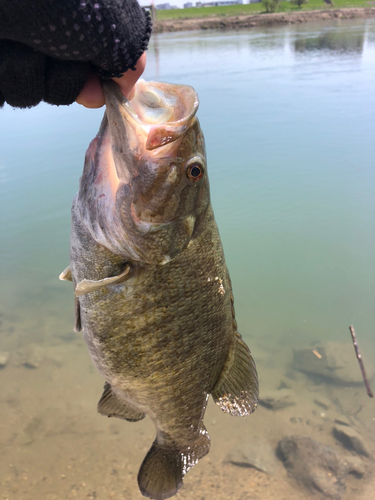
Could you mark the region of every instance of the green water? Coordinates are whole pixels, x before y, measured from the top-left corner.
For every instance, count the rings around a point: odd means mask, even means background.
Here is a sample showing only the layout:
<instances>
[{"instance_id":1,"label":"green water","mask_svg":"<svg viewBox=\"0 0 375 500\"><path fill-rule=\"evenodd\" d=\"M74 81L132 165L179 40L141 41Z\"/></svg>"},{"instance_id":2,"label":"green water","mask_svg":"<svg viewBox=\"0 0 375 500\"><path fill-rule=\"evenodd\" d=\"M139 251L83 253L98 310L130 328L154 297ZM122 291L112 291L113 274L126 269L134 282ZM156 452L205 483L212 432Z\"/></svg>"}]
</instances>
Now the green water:
<instances>
[{"instance_id":1,"label":"green water","mask_svg":"<svg viewBox=\"0 0 375 500\"><path fill-rule=\"evenodd\" d=\"M206 140L212 199L234 287L236 309L240 330L250 344L258 339L271 346L307 346L318 340L349 341L348 326L353 323L361 339L374 339L375 310L375 20L353 21L235 32L210 31L154 35L149 51L145 78L192 85L201 99L198 114ZM82 169L85 149L98 130L103 110L85 110L77 105L58 108L42 104L32 110L16 110L6 107L0 111L1 311L7 325L0 337L0 350L17 351L34 342L59 346L59 338L71 331L73 322L72 294L69 285L59 282L57 277L68 264L70 207ZM27 390L30 377L20 368L14 368L13 383ZM70 382L65 382L64 398L68 401ZM14 461L16 446L8 445ZM32 498L18 493L12 498ZM55 498L72 498L65 493ZM8 367L0 373L4 378Z\"/></svg>"},{"instance_id":2,"label":"green water","mask_svg":"<svg viewBox=\"0 0 375 500\"><path fill-rule=\"evenodd\" d=\"M237 310L243 333L256 335L341 338L350 323L354 323L364 336L372 337L375 325L374 291L375 279L375 26L373 20L333 25L308 25L297 28L270 29L266 31L187 33L155 35L149 51L146 78L190 84L197 90L201 102L198 115L206 138L213 203L235 289ZM76 105L67 108L42 105L28 111L3 109L0 116L1 148L0 152L2 233L1 257L3 304L21 316L37 296L46 301L63 300L62 316L68 314L70 301L55 278L68 262L69 214L71 201L77 188L85 149L99 127L102 110L88 111Z\"/></svg>"}]
</instances>

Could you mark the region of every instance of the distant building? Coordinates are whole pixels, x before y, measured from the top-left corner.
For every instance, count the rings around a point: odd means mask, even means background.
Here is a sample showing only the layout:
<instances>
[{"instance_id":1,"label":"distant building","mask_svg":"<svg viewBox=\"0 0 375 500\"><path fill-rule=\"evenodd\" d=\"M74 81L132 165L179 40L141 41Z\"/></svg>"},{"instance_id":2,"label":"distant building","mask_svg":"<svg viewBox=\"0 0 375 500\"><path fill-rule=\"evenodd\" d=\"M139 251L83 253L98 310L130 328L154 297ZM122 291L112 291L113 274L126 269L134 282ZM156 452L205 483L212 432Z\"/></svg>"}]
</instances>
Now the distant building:
<instances>
[{"instance_id":1,"label":"distant building","mask_svg":"<svg viewBox=\"0 0 375 500\"><path fill-rule=\"evenodd\" d=\"M178 9L181 7L171 5L170 3L162 3L164 4L160 4L156 5L156 9L159 10L165 10Z\"/></svg>"},{"instance_id":2,"label":"distant building","mask_svg":"<svg viewBox=\"0 0 375 500\"><path fill-rule=\"evenodd\" d=\"M192 2L188 2L182 5L184 6L182 7L187 8L193 8L193 4Z\"/></svg>"},{"instance_id":3,"label":"distant building","mask_svg":"<svg viewBox=\"0 0 375 500\"><path fill-rule=\"evenodd\" d=\"M243 4L243 0L222 0L220 1L200 2L196 2L196 7L204 7L223 6L234 5Z\"/></svg>"}]
</instances>

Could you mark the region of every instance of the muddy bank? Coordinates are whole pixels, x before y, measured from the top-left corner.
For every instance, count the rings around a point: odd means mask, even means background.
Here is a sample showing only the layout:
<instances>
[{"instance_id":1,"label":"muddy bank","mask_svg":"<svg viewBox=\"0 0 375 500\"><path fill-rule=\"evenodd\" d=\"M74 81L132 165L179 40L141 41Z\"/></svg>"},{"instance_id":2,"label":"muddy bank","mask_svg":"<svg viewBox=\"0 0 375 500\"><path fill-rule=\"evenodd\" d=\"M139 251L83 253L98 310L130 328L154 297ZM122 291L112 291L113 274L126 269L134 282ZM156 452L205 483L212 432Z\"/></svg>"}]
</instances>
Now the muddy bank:
<instances>
[{"instance_id":1,"label":"muddy bank","mask_svg":"<svg viewBox=\"0 0 375 500\"><path fill-rule=\"evenodd\" d=\"M290 24L298 24L313 21L329 20L363 18L375 17L375 7L371 8L359 8L337 9L321 10L301 12L285 12L269 14L246 15L226 17L216 16L204 18L184 19L174 19L158 21L154 24L154 33L181 31L216 29L243 29L261 26L268 26Z\"/></svg>"}]
</instances>

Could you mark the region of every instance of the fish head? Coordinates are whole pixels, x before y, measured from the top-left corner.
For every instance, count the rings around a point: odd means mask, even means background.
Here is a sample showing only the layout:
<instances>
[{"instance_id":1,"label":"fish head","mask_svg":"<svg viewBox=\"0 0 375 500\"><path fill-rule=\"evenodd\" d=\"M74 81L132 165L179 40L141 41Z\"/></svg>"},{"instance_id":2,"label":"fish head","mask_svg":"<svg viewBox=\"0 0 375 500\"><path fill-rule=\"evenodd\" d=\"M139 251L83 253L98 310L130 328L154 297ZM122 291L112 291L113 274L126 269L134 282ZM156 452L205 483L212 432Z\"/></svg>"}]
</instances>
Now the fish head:
<instances>
[{"instance_id":1,"label":"fish head","mask_svg":"<svg viewBox=\"0 0 375 500\"><path fill-rule=\"evenodd\" d=\"M106 111L99 133L90 146L86 156L85 168L80 183L78 203L82 218L95 240L117 254L121 254L128 259L153 264L165 264L181 252L198 233L210 202L204 139L196 114L198 107L198 96L192 87L140 80L136 84L134 96L130 101L123 96L114 81L104 83Z\"/></svg>"}]
</instances>

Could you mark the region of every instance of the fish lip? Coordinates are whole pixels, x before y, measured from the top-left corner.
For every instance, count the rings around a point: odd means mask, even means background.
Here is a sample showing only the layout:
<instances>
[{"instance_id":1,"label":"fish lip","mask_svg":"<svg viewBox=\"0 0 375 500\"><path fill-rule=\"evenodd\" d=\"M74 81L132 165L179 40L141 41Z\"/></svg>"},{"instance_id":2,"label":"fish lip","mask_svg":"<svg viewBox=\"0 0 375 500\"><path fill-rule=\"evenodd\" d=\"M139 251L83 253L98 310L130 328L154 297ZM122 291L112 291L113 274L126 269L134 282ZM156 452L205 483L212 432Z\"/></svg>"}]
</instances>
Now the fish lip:
<instances>
[{"instance_id":1,"label":"fish lip","mask_svg":"<svg viewBox=\"0 0 375 500\"><path fill-rule=\"evenodd\" d=\"M121 91L119 86L113 81L109 81L107 82L103 82L103 86L106 98L106 104L111 103L110 96L112 92L118 104L121 105L122 109L128 113L137 123L143 126L147 124L141 121L139 117L134 110L131 105L131 101L124 96Z\"/></svg>"}]
</instances>

